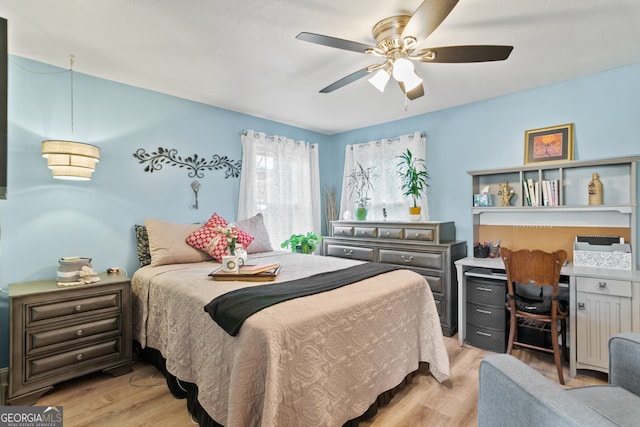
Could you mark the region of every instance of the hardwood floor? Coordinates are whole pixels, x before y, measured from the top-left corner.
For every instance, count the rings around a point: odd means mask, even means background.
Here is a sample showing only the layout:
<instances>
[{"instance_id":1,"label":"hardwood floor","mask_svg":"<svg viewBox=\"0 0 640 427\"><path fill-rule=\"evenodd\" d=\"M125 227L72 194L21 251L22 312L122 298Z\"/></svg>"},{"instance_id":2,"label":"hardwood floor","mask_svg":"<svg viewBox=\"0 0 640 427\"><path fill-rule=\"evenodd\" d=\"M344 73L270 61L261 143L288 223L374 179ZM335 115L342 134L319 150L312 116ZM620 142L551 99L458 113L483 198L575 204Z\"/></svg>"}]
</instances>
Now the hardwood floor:
<instances>
[{"instance_id":1,"label":"hardwood floor","mask_svg":"<svg viewBox=\"0 0 640 427\"><path fill-rule=\"evenodd\" d=\"M115 378L105 374L93 374L58 385L38 401L36 405L63 405L64 427L105 426L194 426L186 408L186 400L175 399L168 391L163 377L150 365L140 362L136 362L132 373ZM475 426L477 413L478 369L480 362L487 352L470 346L459 347L456 336L445 339L450 359L450 379L441 384L426 372L420 374L413 380L412 384L396 395L388 405L380 409L375 418L359 424L364 427ZM546 377L557 384L557 376L551 355L532 351L514 350L514 355L527 363ZM566 387L577 387L586 385L606 383L606 375L589 371L579 371L576 378L569 378L567 365L565 371Z\"/></svg>"}]
</instances>

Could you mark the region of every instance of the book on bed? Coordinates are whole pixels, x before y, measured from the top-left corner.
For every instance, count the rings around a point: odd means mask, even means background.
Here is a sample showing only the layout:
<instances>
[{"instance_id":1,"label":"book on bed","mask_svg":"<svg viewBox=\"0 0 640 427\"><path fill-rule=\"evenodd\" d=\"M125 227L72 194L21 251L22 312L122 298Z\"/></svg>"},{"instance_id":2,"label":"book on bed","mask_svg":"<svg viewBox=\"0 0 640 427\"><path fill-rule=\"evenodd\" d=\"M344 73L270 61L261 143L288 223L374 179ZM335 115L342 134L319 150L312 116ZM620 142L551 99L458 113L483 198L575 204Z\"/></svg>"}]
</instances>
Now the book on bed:
<instances>
[{"instance_id":1,"label":"book on bed","mask_svg":"<svg viewBox=\"0 0 640 427\"><path fill-rule=\"evenodd\" d=\"M282 265L278 263L274 263L270 264L248 264L241 267L238 272L224 272L220 266L209 274L214 280L225 281L232 281L236 280L245 281L273 281L277 276Z\"/></svg>"}]
</instances>

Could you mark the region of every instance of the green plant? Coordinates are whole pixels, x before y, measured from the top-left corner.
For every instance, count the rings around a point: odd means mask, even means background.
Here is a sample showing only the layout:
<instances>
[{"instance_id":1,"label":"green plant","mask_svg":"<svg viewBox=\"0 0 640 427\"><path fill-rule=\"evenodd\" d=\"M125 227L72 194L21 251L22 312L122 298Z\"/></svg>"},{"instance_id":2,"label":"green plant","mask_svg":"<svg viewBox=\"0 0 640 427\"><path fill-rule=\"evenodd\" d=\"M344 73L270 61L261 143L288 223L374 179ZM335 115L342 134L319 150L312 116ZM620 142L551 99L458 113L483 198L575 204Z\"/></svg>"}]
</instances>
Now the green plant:
<instances>
[{"instance_id":1,"label":"green plant","mask_svg":"<svg viewBox=\"0 0 640 427\"><path fill-rule=\"evenodd\" d=\"M347 177L347 186L350 191L350 199L354 199L355 195L355 200L359 208L366 208L367 204L370 199L368 196L368 192L373 189L371 181L374 176L374 171L375 167L364 168L360 163L356 162L356 166Z\"/></svg>"},{"instance_id":2,"label":"green plant","mask_svg":"<svg viewBox=\"0 0 640 427\"><path fill-rule=\"evenodd\" d=\"M290 238L286 240L281 244L281 248L289 248L293 252L300 252L304 254L312 254L321 242L321 237L318 237L314 232L309 232L305 235L301 234L292 234Z\"/></svg>"},{"instance_id":3,"label":"green plant","mask_svg":"<svg viewBox=\"0 0 640 427\"><path fill-rule=\"evenodd\" d=\"M424 159L414 157L408 148L405 153L396 157L401 160L397 165L398 171L397 171L402 183L401 188L404 192L403 195L408 196L412 196L413 200L413 207L418 207L418 201L421 197L423 193L429 186L426 180L430 179Z\"/></svg>"}]
</instances>

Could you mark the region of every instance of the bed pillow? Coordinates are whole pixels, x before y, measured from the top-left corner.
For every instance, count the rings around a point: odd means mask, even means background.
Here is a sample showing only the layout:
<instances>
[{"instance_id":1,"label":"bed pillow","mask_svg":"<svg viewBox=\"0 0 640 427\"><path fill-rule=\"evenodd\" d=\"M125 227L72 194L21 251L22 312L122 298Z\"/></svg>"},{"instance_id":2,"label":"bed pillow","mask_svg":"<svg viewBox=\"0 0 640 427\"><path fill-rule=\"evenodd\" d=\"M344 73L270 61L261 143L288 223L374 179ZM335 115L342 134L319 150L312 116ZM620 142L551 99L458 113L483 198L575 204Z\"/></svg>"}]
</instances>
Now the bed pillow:
<instances>
[{"instance_id":1,"label":"bed pillow","mask_svg":"<svg viewBox=\"0 0 640 427\"><path fill-rule=\"evenodd\" d=\"M269 236L264 223L262 214L258 212L255 216L235 222L237 227L247 232L255 238L252 241L246 249L248 254L255 253L273 251Z\"/></svg>"},{"instance_id":2,"label":"bed pillow","mask_svg":"<svg viewBox=\"0 0 640 427\"><path fill-rule=\"evenodd\" d=\"M225 219L214 212L211 218L207 221L203 227L199 228L190 234L186 240L187 244L206 253L220 262L223 256L227 254L227 243L226 236L221 232L217 228L224 228L229 225ZM236 241L246 249L254 239L250 234L236 226L238 236Z\"/></svg>"},{"instance_id":3,"label":"bed pillow","mask_svg":"<svg viewBox=\"0 0 640 427\"><path fill-rule=\"evenodd\" d=\"M149 242L149 250L151 258L150 266L156 266L169 264L192 263L206 261L212 259L209 255L187 244L186 240L189 235L201 227L201 224L178 224L151 219L146 219L145 221Z\"/></svg>"},{"instance_id":4,"label":"bed pillow","mask_svg":"<svg viewBox=\"0 0 640 427\"><path fill-rule=\"evenodd\" d=\"M149 250L149 242L147 230L144 225L134 224L137 244L137 255L139 262L140 267L151 264L151 256Z\"/></svg>"}]
</instances>

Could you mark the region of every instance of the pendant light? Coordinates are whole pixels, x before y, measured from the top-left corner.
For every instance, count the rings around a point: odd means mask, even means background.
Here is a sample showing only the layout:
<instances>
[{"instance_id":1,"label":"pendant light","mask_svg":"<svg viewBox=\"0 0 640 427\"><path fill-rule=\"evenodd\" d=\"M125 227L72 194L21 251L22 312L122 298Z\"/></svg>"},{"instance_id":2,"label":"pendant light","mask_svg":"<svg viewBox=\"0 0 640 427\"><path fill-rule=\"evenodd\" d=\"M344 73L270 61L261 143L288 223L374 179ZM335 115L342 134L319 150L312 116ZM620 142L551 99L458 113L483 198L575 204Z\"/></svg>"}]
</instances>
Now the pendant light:
<instances>
[{"instance_id":1,"label":"pendant light","mask_svg":"<svg viewBox=\"0 0 640 427\"><path fill-rule=\"evenodd\" d=\"M96 146L79 142L64 140L46 140L42 142L42 157L47 159L47 165L52 171L53 178L68 180L90 180L96 164L100 158L100 149ZM73 136L73 109L74 105L73 80L73 62L74 58L72 54L70 61L71 112L71 132Z\"/></svg>"}]
</instances>

